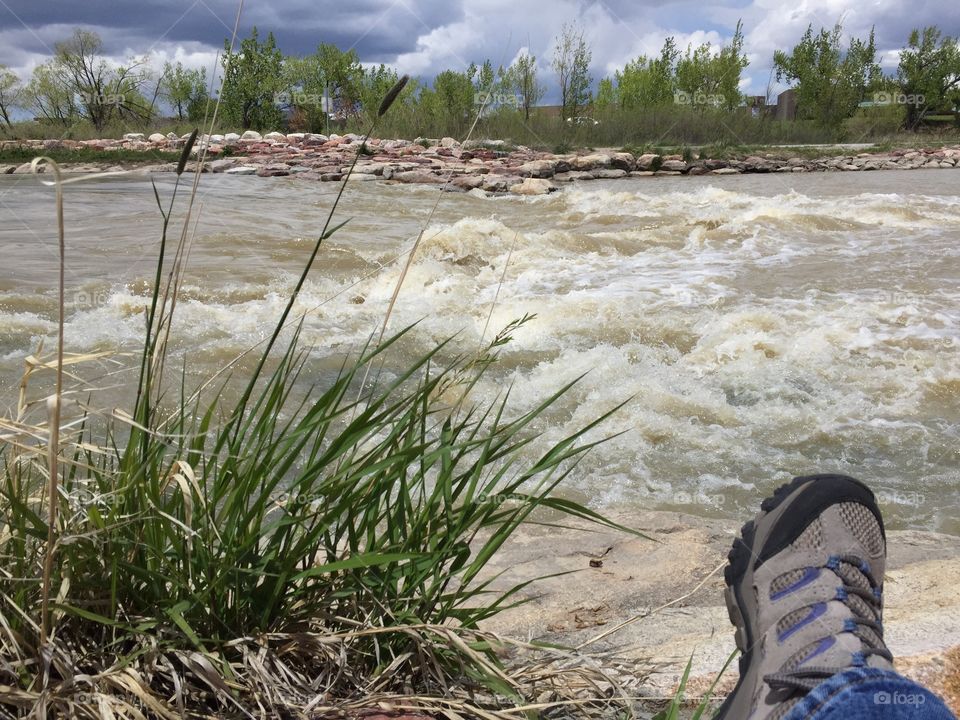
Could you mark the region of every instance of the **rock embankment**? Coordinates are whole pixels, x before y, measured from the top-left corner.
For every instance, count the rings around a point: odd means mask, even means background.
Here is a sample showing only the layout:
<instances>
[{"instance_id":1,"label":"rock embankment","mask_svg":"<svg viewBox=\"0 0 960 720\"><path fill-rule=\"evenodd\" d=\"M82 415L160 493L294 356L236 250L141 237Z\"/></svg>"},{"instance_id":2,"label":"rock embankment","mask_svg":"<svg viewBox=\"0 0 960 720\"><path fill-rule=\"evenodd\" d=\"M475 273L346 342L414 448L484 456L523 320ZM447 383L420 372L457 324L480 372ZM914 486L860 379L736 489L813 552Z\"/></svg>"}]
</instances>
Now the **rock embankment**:
<instances>
[{"instance_id":1,"label":"rock embankment","mask_svg":"<svg viewBox=\"0 0 960 720\"><path fill-rule=\"evenodd\" d=\"M568 182L635 177L729 175L748 173L802 173L811 172L960 168L960 147L905 149L808 158L792 156L790 148L740 157L720 158L611 151L555 154L522 147L512 147L503 141L481 141L464 145L452 138L407 140L363 139L355 134L335 135L246 131L242 134L202 135L196 143L194 153L206 149L205 172L272 177L294 176L303 180L338 181L346 174L358 151L362 153L350 180L439 185L451 191L481 190L488 193L545 194ZM131 133L118 140L29 140L0 142L0 149L14 145L38 151L91 149L105 152L124 151L125 164L130 166L129 151L145 153L145 162L133 163L139 172L170 172L176 168L176 155L188 136ZM68 170L84 172L126 167L99 163L67 166ZM0 166L0 174L29 172L29 164ZM152 158L163 160L150 165Z\"/></svg>"}]
</instances>

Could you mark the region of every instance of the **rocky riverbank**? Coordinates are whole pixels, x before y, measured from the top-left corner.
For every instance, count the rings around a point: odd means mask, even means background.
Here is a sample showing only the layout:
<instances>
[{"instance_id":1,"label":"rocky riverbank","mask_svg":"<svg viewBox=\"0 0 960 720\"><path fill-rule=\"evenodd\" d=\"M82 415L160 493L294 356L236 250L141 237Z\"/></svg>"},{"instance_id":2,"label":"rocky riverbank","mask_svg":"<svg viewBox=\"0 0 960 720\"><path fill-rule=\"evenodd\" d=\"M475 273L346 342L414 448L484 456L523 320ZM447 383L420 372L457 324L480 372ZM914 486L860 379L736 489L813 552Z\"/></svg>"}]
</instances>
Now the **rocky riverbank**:
<instances>
[{"instance_id":1,"label":"rocky riverbank","mask_svg":"<svg viewBox=\"0 0 960 720\"><path fill-rule=\"evenodd\" d=\"M635 177L722 175L750 173L802 173L813 172L960 168L960 146L918 149L904 149L807 158L794 155L795 149L781 148L742 157L718 158L647 153L639 154L614 150L557 154L509 145L503 141L480 141L464 145L452 138L429 139L419 138L415 141L372 139L366 142L351 180L440 185L451 191L479 190L488 193L545 194L568 182ZM193 150L207 149L203 172L270 177L292 176L303 180L340 181L361 148L362 138L356 135L331 135L248 131L242 134L203 135ZM97 152L98 161L78 164L66 161L66 170L77 172L130 169L146 173L175 171L177 155L188 136L131 133L118 140L29 140L0 142L0 151L14 147L42 153ZM0 166L0 174L29 172L29 163ZM123 161L113 164L98 157L123 150ZM143 153L143 159L130 162L130 152Z\"/></svg>"},{"instance_id":2,"label":"rocky riverbank","mask_svg":"<svg viewBox=\"0 0 960 720\"><path fill-rule=\"evenodd\" d=\"M527 526L495 558L488 572L499 573L498 586L508 587L533 577L544 577L521 593L528 602L494 617L485 628L511 637L549 642L582 649L582 653L571 653L570 663L599 663L632 695L654 699L672 697L689 659L692 663L689 697L705 692L734 649L733 632L723 600L723 565L740 523L660 511L617 512L611 518L646 535L650 540L586 527ZM897 669L943 696L956 712L960 712L960 615L960 538L931 531L887 531L888 561L885 579L884 631L888 646L895 656ZM720 681L716 693L726 695L737 681L735 663Z\"/></svg>"}]
</instances>

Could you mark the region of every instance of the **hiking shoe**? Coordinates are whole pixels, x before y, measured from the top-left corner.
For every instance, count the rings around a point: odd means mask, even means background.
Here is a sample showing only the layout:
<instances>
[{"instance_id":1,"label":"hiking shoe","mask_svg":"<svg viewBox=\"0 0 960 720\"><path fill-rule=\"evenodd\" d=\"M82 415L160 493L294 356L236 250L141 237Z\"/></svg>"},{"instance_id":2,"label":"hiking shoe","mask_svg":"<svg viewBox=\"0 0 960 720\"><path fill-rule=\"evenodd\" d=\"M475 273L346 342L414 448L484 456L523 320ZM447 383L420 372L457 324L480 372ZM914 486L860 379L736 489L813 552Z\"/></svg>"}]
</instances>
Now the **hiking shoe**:
<instances>
[{"instance_id":1,"label":"hiking shoe","mask_svg":"<svg viewBox=\"0 0 960 720\"><path fill-rule=\"evenodd\" d=\"M736 627L736 644L740 651L740 680L715 717L730 720L779 720L811 689L834 674L853 667L892 668L892 657L882 638L882 589L886 552L884 525L873 493L859 481L840 475L816 475L796 478L762 502L760 515L743 527L728 556L725 598L731 620Z\"/></svg>"}]
</instances>

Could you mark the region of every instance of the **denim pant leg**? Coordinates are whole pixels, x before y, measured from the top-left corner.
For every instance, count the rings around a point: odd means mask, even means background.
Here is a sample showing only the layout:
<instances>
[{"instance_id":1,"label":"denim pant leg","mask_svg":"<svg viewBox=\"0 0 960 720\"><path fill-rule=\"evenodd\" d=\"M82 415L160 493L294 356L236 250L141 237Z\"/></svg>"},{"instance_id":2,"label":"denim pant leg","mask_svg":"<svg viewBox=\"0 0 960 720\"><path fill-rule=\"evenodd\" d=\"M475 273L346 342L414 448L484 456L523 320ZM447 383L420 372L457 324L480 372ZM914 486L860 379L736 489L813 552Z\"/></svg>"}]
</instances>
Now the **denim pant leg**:
<instances>
[{"instance_id":1,"label":"denim pant leg","mask_svg":"<svg viewBox=\"0 0 960 720\"><path fill-rule=\"evenodd\" d=\"M837 674L820 684L793 707L783 720L957 720L939 698L922 686L892 671L864 667L851 669Z\"/></svg>"}]
</instances>

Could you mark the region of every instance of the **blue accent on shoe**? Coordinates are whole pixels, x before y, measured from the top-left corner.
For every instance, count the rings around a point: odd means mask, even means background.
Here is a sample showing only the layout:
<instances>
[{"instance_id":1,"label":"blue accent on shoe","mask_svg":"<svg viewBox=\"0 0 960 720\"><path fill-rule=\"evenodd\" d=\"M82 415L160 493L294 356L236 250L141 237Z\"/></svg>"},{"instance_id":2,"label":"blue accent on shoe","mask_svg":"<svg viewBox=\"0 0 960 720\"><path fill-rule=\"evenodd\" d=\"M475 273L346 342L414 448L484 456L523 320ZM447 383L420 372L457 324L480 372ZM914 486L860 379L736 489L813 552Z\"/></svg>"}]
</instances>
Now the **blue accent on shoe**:
<instances>
[{"instance_id":1,"label":"blue accent on shoe","mask_svg":"<svg viewBox=\"0 0 960 720\"><path fill-rule=\"evenodd\" d=\"M848 594L845 588L841 586L837 588L835 599L842 602L848 600Z\"/></svg>"},{"instance_id":2,"label":"blue accent on shoe","mask_svg":"<svg viewBox=\"0 0 960 720\"><path fill-rule=\"evenodd\" d=\"M770 600L775 601L815 581L820 576L820 568L813 567L809 567L805 569L804 575L793 584L777 592L770 595Z\"/></svg>"},{"instance_id":3,"label":"blue accent on shoe","mask_svg":"<svg viewBox=\"0 0 960 720\"><path fill-rule=\"evenodd\" d=\"M844 622L843 632L851 633L855 633L858 628L857 623L853 619L847 618Z\"/></svg>"},{"instance_id":4,"label":"blue accent on shoe","mask_svg":"<svg viewBox=\"0 0 960 720\"><path fill-rule=\"evenodd\" d=\"M863 653L858 651L853 653L851 662L852 666L857 667L866 667L866 659Z\"/></svg>"},{"instance_id":5,"label":"blue accent on shoe","mask_svg":"<svg viewBox=\"0 0 960 720\"><path fill-rule=\"evenodd\" d=\"M822 639L810 654L801 661L798 665L803 665L813 658L825 652L835 644L836 640L834 636L829 636Z\"/></svg>"},{"instance_id":6,"label":"blue accent on shoe","mask_svg":"<svg viewBox=\"0 0 960 720\"><path fill-rule=\"evenodd\" d=\"M822 602L809 607L809 613L797 623L778 634L778 642L782 643L791 635L817 618L825 614L827 610L827 604Z\"/></svg>"},{"instance_id":7,"label":"blue accent on shoe","mask_svg":"<svg viewBox=\"0 0 960 720\"><path fill-rule=\"evenodd\" d=\"M840 557L835 555L829 557L825 565L826 568L832 570L839 570Z\"/></svg>"}]
</instances>

